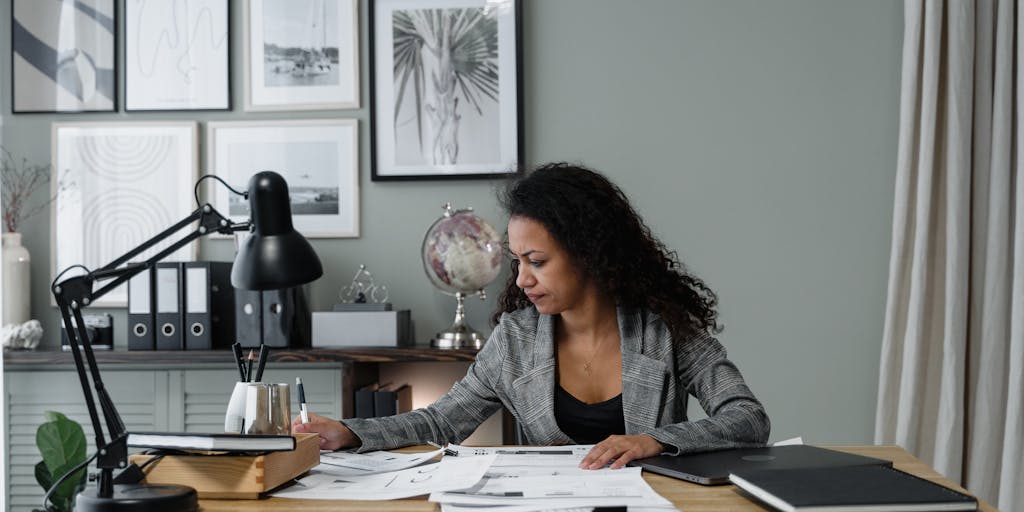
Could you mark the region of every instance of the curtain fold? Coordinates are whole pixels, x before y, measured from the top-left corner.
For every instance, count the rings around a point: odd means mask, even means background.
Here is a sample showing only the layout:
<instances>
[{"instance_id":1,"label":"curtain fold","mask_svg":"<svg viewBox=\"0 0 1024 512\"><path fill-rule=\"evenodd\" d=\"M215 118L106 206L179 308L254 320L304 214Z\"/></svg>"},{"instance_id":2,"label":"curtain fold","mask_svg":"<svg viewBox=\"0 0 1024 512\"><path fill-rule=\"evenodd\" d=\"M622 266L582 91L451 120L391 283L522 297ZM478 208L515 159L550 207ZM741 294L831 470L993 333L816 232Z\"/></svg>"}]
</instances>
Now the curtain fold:
<instances>
[{"instance_id":1,"label":"curtain fold","mask_svg":"<svg viewBox=\"0 0 1024 512\"><path fill-rule=\"evenodd\" d=\"M1024 143L1019 121L1018 98L1024 97L1022 27L1015 0L905 0L899 143L885 327L883 333L875 442L900 444L982 498L1006 510L1024 510L1024 292L1024 211L1017 206L1024 196L1017 151Z\"/></svg>"}]
</instances>

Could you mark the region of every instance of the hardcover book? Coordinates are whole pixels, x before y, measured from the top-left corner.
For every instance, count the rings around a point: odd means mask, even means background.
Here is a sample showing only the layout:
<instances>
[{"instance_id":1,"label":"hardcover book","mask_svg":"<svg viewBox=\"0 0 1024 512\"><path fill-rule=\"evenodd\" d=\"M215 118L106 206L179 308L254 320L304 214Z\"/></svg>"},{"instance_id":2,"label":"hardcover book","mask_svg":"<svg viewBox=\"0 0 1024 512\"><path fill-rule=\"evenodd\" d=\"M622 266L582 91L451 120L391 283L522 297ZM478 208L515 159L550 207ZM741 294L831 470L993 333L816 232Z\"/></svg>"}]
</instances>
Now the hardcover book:
<instances>
[{"instance_id":1,"label":"hardcover book","mask_svg":"<svg viewBox=\"0 0 1024 512\"><path fill-rule=\"evenodd\" d=\"M729 478L734 484L774 508L786 512L824 512L829 511L854 512L972 511L977 509L977 500L973 497L888 466L860 466L805 469L753 470L732 472Z\"/></svg>"}]
</instances>

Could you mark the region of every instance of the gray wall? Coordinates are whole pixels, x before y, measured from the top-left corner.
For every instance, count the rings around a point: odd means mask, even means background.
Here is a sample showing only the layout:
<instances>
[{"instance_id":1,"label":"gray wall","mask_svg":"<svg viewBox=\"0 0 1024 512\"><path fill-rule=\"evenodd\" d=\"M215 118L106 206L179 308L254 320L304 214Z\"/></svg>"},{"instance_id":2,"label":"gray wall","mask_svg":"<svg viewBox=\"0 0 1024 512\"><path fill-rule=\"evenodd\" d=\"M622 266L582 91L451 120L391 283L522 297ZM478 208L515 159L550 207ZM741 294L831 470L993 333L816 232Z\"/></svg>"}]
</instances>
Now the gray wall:
<instances>
[{"instance_id":1,"label":"gray wall","mask_svg":"<svg viewBox=\"0 0 1024 512\"><path fill-rule=\"evenodd\" d=\"M525 145L528 164L562 160L580 161L605 172L623 187L657 234L719 293L724 343L773 418L773 440L799 435L815 443L865 443L871 441L885 294L897 136L902 10L897 0L653 1L525 1L524 14ZM233 28L234 111L225 113L10 115L9 0L0 0L0 60L4 144L36 163L49 161L49 126L53 121L222 120L345 117L361 120L361 238L314 241L327 273L310 288L314 309L329 309L339 288L363 262L391 288L393 303L412 310L420 343L450 322L454 301L434 291L422 273L418 252L422 235L447 199L473 206L488 220L503 228L504 221L494 202L495 181L376 183L369 180L369 109L318 113L242 113L241 19L236 10ZM46 294L49 277L48 216L42 215L25 224L26 243L33 256L33 311L51 334L57 331L56 315ZM483 329L499 285L494 283L490 300L468 302L471 323ZM228 241L203 240L200 255L208 259L230 259L232 249ZM366 3L362 4L363 104L368 105ZM118 344L123 346L123 315L118 315Z\"/></svg>"}]
</instances>

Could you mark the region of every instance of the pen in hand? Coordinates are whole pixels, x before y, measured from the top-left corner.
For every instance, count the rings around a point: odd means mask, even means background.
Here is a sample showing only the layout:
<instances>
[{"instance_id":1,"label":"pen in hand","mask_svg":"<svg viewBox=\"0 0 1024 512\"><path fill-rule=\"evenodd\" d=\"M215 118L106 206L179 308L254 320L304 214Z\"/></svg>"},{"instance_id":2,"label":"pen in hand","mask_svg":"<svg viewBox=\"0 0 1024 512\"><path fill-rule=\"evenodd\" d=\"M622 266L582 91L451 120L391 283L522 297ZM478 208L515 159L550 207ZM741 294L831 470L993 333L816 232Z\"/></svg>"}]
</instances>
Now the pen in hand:
<instances>
[{"instance_id":1,"label":"pen in hand","mask_svg":"<svg viewBox=\"0 0 1024 512\"><path fill-rule=\"evenodd\" d=\"M304 425L309 422L308 414L308 410L306 401L303 384L300 377L296 377L296 384L298 392L299 401L300 405L300 413L301 421Z\"/></svg>"}]
</instances>

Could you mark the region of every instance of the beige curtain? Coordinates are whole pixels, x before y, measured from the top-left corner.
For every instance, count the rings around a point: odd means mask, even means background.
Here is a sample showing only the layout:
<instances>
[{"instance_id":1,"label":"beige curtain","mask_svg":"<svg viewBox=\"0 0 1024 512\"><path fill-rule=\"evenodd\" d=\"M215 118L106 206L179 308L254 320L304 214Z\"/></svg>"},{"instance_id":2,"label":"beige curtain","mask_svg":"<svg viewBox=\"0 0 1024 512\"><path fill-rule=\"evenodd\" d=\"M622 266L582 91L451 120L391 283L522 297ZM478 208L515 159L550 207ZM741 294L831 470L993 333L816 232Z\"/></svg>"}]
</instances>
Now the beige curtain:
<instances>
[{"instance_id":1,"label":"beige curtain","mask_svg":"<svg viewBox=\"0 0 1024 512\"><path fill-rule=\"evenodd\" d=\"M1024 237L1024 175L1018 149L1024 146L1019 106L1024 96L1024 37L1017 0L905 0L905 17L899 147L887 305L881 359L875 442L899 444L982 498L1009 512L1024 510Z\"/></svg>"}]
</instances>

